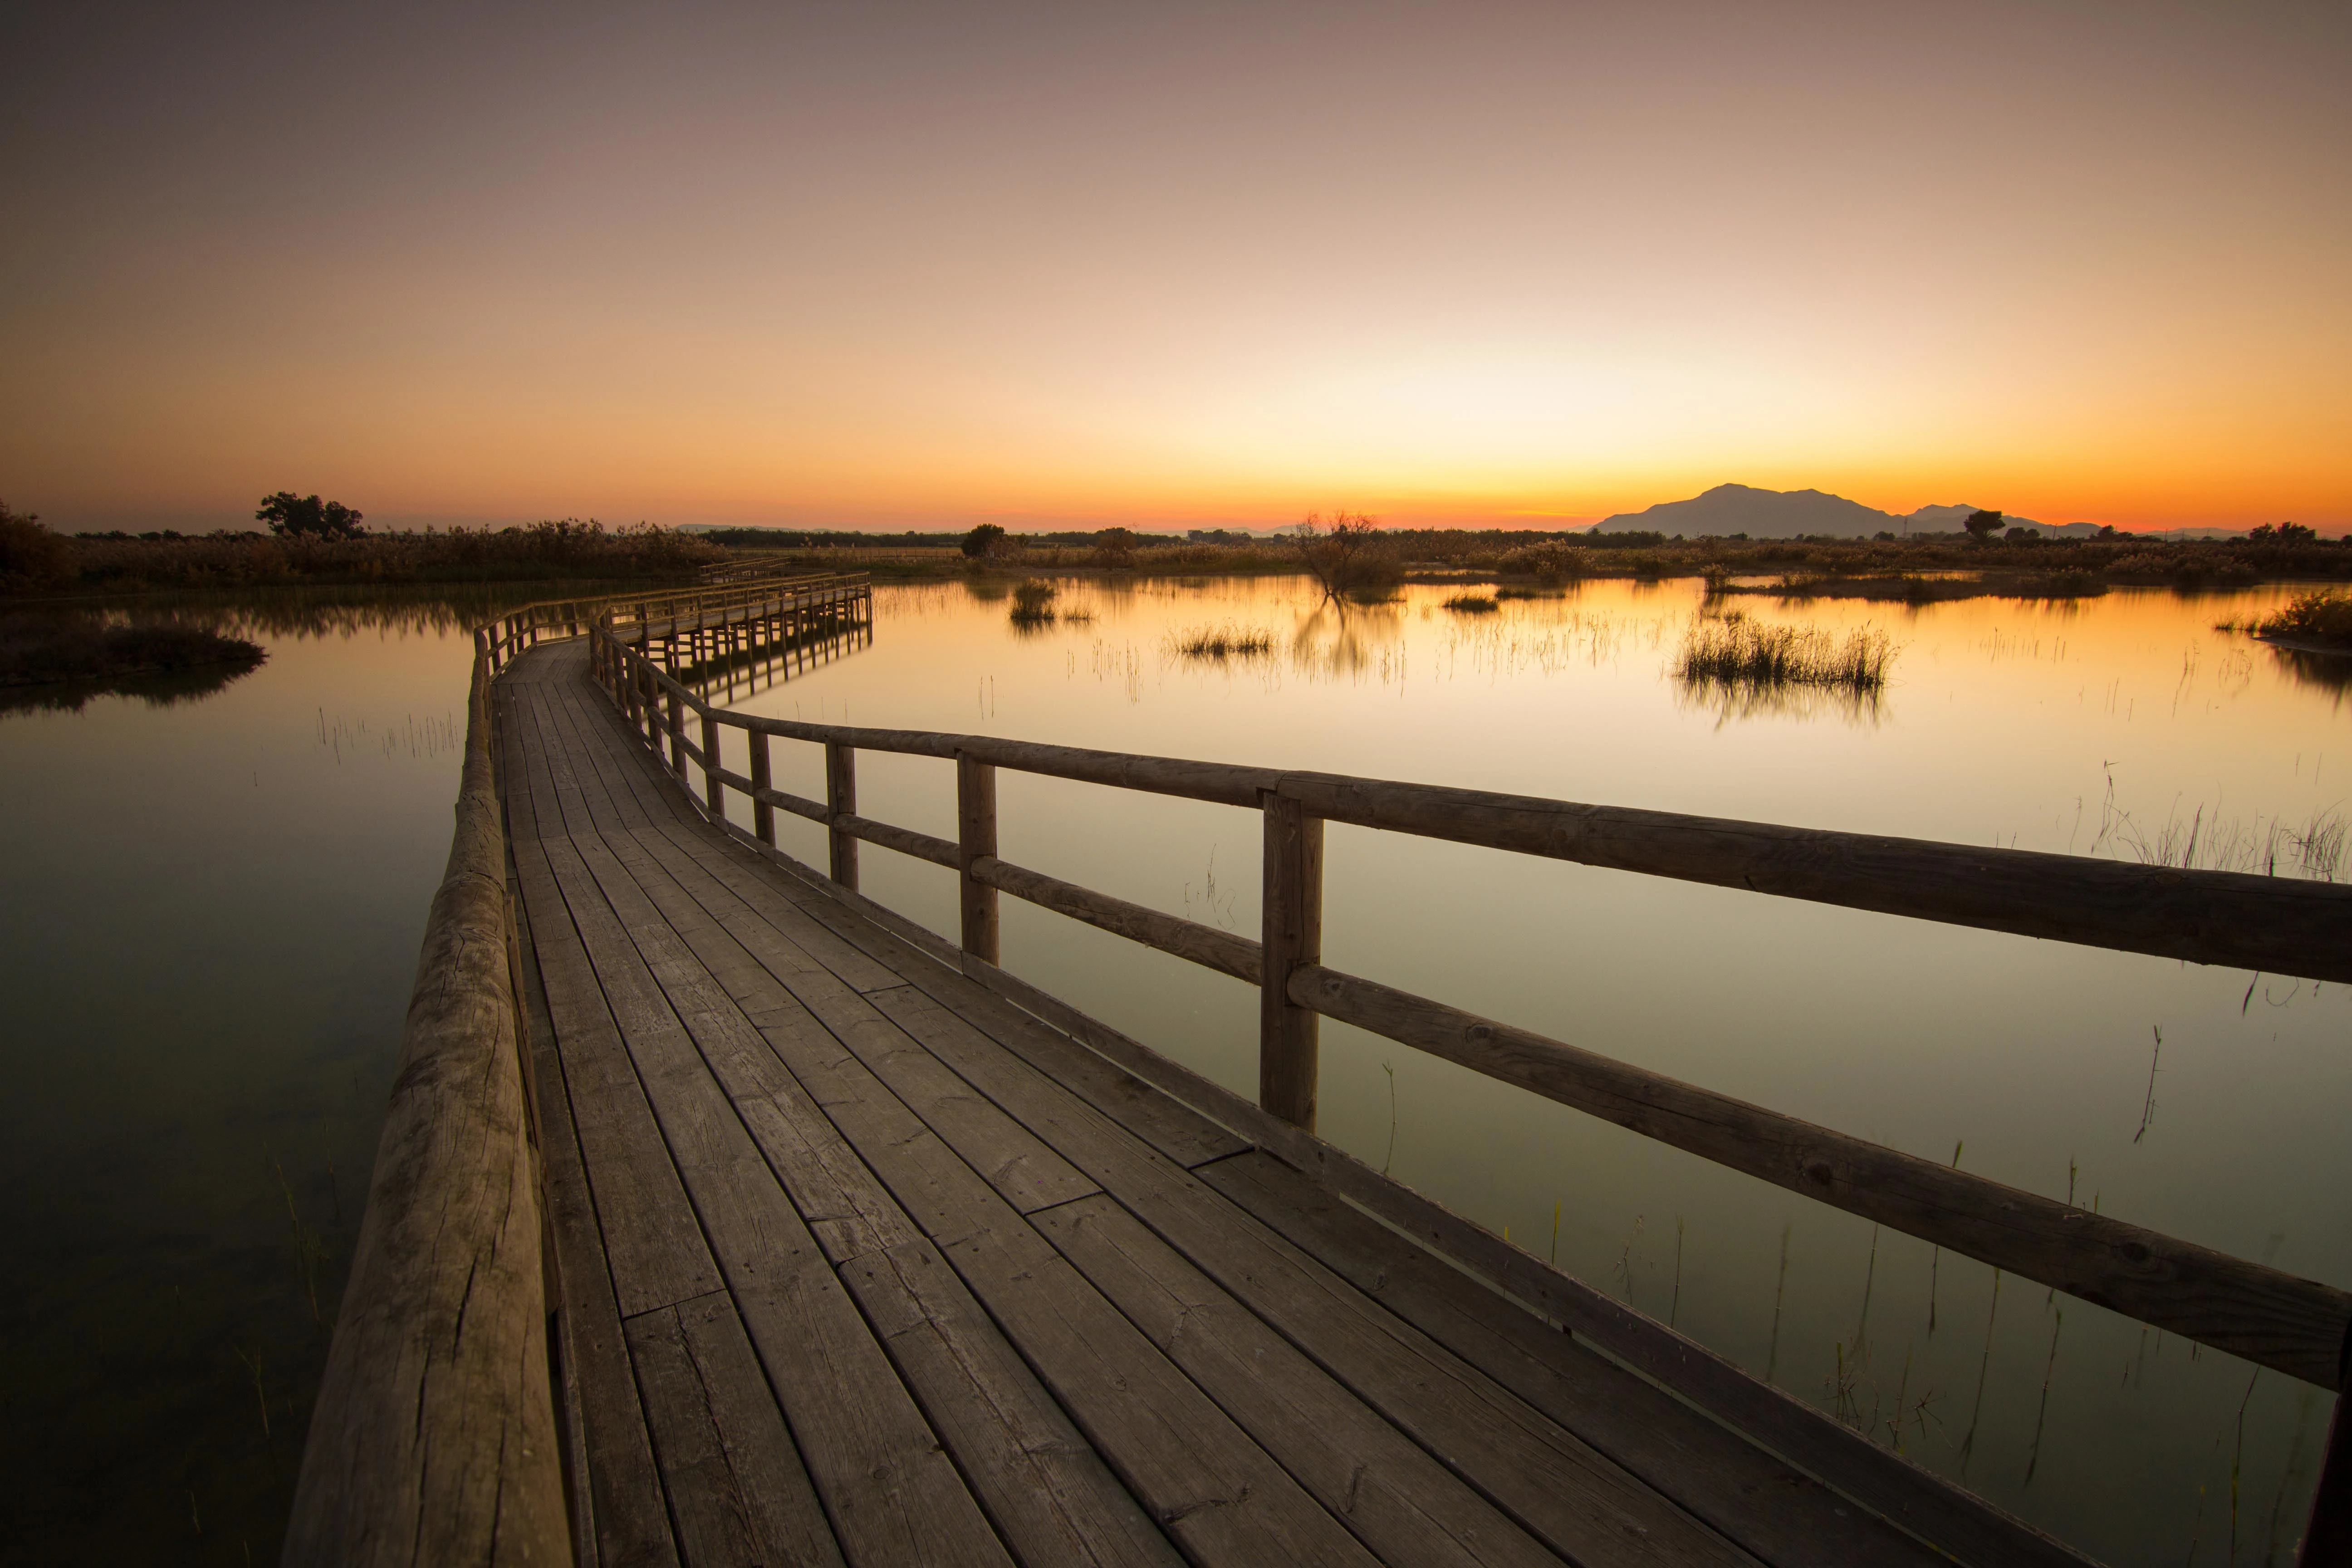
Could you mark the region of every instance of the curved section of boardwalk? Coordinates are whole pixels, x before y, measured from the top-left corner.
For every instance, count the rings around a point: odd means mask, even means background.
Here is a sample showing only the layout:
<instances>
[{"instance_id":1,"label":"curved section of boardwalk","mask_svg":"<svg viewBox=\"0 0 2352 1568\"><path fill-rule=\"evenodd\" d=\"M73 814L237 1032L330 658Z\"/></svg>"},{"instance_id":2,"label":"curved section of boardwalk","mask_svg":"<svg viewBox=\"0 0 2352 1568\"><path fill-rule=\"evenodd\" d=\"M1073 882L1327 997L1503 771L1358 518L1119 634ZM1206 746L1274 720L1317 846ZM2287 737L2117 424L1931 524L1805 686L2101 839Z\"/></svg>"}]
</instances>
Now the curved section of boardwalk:
<instances>
[{"instance_id":1,"label":"curved section of boardwalk","mask_svg":"<svg viewBox=\"0 0 2352 1568\"><path fill-rule=\"evenodd\" d=\"M496 687L535 1095L557 1273L561 1403L583 1559L609 1563L1799 1564L1946 1562L1347 1205L1276 1160L712 828L609 711L575 642L523 655Z\"/></svg>"}]
</instances>

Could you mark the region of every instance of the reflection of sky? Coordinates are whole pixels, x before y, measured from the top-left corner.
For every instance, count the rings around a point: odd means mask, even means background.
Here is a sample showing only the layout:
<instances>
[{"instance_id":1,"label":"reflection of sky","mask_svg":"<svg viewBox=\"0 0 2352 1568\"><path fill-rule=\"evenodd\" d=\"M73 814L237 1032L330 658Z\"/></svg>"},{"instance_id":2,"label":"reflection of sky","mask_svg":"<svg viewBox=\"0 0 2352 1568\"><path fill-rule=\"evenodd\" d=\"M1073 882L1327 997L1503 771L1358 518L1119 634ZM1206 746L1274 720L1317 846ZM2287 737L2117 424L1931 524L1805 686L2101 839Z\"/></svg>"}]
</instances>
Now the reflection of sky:
<instances>
[{"instance_id":1,"label":"reflection of sky","mask_svg":"<svg viewBox=\"0 0 2352 1568\"><path fill-rule=\"evenodd\" d=\"M1670 669L1699 585L1602 583L1475 617L1444 614L1440 588L1343 616L1290 581L1215 582L1193 588L1074 583L1060 602L1094 618L1016 638L995 604L955 585L881 589L873 647L743 705L755 711L1394 777L1748 819L2129 858L2129 832L2299 826L2352 795L2352 737L2334 694L2297 680L2265 647L2211 629L2284 596L2117 592L2075 605L1974 600L1928 606L1757 602L1748 614L1833 630L1877 625L1899 648L1875 723L1833 712L1723 715L1683 697ZM2335 1283L2352 1285L2352 1156L2337 1124L2352 1087L2344 990L1780 900L1338 827L1328 846L1326 956L1334 964L1868 1138L1979 1173ZM1885 1233L1822 1209L1355 1031L1326 1024L1321 1127L1344 1147L1542 1252L1560 1204L1560 1261L1823 1405L1872 1282L1856 1418L1930 1396L1906 1451L1955 1477L1982 1367L1969 1484L2116 1562L2156 1561L2192 1531L2199 1485L2224 1496L2248 1368L2141 1338L2137 1326L2010 1279L1993 1313L1990 1271ZM1258 825L1253 813L1001 773L1002 838L1007 858L1191 918L1255 931ZM1011 968L1246 1093L1255 1087L1255 1000L1244 988L1007 900L1004 948ZM2248 1403L2246 1533L2302 1507L2326 1410L2267 1376ZM861 811L938 834L953 832L950 773L933 760L860 755ZM945 931L954 928L947 874L869 849L866 890ZM1270 631L1271 654L1218 663L1181 658L1177 635L1212 625ZM821 792L815 748L778 747L779 787ZM2060 1307L2064 1320L2038 1464L2032 1439ZM779 826L793 852L821 864L821 834L798 821ZM1778 1348L1770 1332L1783 1226L1791 1256ZM1941 1328L1927 1332L1931 1276ZM2287 1475L2300 1421L2304 1468Z\"/></svg>"}]
</instances>

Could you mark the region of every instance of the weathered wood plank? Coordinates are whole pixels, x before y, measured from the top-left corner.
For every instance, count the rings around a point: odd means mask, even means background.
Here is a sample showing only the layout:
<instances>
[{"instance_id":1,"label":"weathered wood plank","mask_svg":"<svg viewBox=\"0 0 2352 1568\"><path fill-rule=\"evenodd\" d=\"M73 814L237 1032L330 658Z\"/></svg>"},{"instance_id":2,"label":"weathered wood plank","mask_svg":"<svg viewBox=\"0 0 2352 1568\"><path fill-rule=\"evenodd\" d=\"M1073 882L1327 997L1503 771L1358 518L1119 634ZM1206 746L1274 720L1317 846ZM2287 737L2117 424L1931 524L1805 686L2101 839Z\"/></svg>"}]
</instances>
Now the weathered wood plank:
<instances>
[{"instance_id":1,"label":"weathered wood plank","mask_svg":"<svg viewBox=\"0 0 2352 1568\"><path fill-rule=\"evenodd\" d=\"M1419 1564L1557 1565L1559 1558L1203 1276L1107 1195L1059 1206L1036 1220L1045 1235L1166 1354L1206 1391L1382 1562Z\"/></svg>"},{"instance_id":2,"label":"weathered wood plank","mask_svg":"<svg viewBox=\"0 0 2352 1568\"><path fill-rule=\"evenodd\" d=\"M1972 1564L2080 1565L2084 1559L1980 1500L1871 1442L1813 1407L1760 1382L1724 1359L1322 1142L1015 977L975 965L971 974L1035 1016L1010 1026L984 1024L995 1037L1058 1079L1076 1082L1056 1065L1062 1053L1089 1048L1188 1104L1201 1107L1297 1170L1503 1291L1524 1310L1555 1321L1709 1415L1906 1530ZM987 1015L955 1003L962 1016L982 1023ZM1037 1024L1049 1019L1066 1037Z\"/></svg>"},{"instance_id":3,"label":"weathered wood plank","mask_svg":"<svg viewBox=\"0 0 2352 1568\"><path fill-rule=\"evenodd\" d=\"M659 1445L662 1469L688 1562L700 1565L837 1564L843 1558L730 1298L723 1290L634 1318L626 1325L628 1346Z\"/></svg>"},{"instance_id":4,"label":"weathered wood plank","mask_svg":"<svg viewBox=\"0 0 2352 1568\"><path fill-rule=\"evenodd\" d=\"M1298 1003L1662 1142L2331 1391L2340 1385L2342 1351L2352 1325L2352 1294L1841 1133L1466 1012L1318 965L1294 973L1289 994Z\"/></svg>"},{"instance_id":5,"label":"weathered wood plank","mask_svg":"<svg viewBox=\"0 0 2352 1568\"><path fill-rule=\"evenodd\" d=\"M1757 1556L1784 1568L1944 1563L1948 1559L1853 1508L1827 1489L1573 1339L1266 1153L1252 1151L1200 1169L1200 1178L1358 1289Z\"/></svg>"},{"instance_id":6,"label":"weathered wood plank","mask_svg":"<svg viewBox=\"0 0 2352 1568\"><path fill-rule=\"evenodd\" d=\"M919 990L878 994L875 1003L970 1082L1035 1131L1209 1276L1381 1412L1458 1470L1561 1553L1579 1560L1628 1562L1654 1546L1690 1562L1738 1563L1746 1557L1601 1457L1372 1305L1181 1168L1150 1152L1130 1134Z\"/></svg>"},{"instance_id":7,"label":"weathered wood plank","mask_svg":"<svg viewBox=\"0 0 2352 1568\"><path fill-rule=\"evenodd\" d=\"M1016 1173L1044 1157L1075 1181L1048 1189L1056 1202L1096 1189L877 1015L859 994L821 971L796 978L829 982L806 998L832 1027L823 1027L772 974L743 953L741 964L721 961L712 971L759 1020L762 1035L928 1234L978 1277L968 1282L1111 1460L1140 1492L1180 1537L1205 1551L1227 1541L1241 1556L1334 1549L1306 1500L1285 1492L1280 1471L1259 1457L1251 1464L1235 1458L1252 1450L1171 1367L1151 1367L1149 1348L1006 1207L1035 1182ZM887 1335L892 1276L910 1290L932 1254L927 1242L854 1257L843 1275L885 1289L867 1310ZM667 899L635 923L666 919L703 954L731 938ZM1174 1441L1184 1433L1223 1459L1223 1489L1200 1489L1216 1476ZM926 1305L905 1326L950 1327L959 1320ZM1003 1434L982 1428L979 1465L992 1468ZM753 1085L726 1069L739 1106L751 1104ZM1204 1496L1226 1497L1236 1508L1183 1512ZM909 1347L894 1338L893 1348L911 1373ZM942 1142L942 1125L965 1151L961 1158ZM991 1501L1001 1521L1008 1502Z\"/></svg>"},{"instance_id":8,"label":"weathered wood plank","mask_svg":"<svg viewBox=\"0 0 2352 1568\"><path fill-rule=\"evenodd\" d=\"M538 1096L545 1207L554 1250L561 1365L568 1393L567 1468L573 1505L573 1540L581 1568L594 1568L601 1563L660 1564L677 1562L676 1549L647 1430L633 1376L611 1276L578 1140L561 1050L545 998L535 942L518 873L515 900L526 1003L524 1016L535 1065L533 1086ZM528 791L509 789L509 821L529 831L531 807ZM522 763L519 741L508 753Z\"/></svg>"},{"instance_id":9,"label":"weathered wood plank","mask_svg":"<svg viewBox=\"0 0 2352 1568\"><path fill-rule=\"evenodd\" d=\"M713 1250L850 1559L950 1563L1000 1563L1010 1561L862 1318L711 1076L581 858L580 845L549 845L549 855L670 1147L711 1238Z\"/></svg>"}]
</instances>

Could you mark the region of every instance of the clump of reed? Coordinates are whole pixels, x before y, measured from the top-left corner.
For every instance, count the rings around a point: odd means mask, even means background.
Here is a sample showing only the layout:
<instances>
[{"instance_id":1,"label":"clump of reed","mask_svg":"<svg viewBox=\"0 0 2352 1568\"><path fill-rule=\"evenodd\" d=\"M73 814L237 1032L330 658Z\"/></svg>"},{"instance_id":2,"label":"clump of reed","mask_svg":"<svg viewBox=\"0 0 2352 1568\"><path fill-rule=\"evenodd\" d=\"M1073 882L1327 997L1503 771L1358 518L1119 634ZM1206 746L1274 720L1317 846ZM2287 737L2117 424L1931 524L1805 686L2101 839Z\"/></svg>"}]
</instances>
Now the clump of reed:
<instances>
[{"instance_id":1,"label":"clump of reed","mask_svg":"<svg viewBox=\"0 0 2352 1568\"><path fill-rule=\"evenodd\" d=\"M1498 596L1471 593L1458 593L1444 600L1442 607L1451 613L1467 615L1485 615L1496 613L1499 608Z\"/></svg>"},{"instance_id":2,"label":"clump of reed","mask_svg":"<svg viewBox=\"0 0 2352 1568\"><path fill-rule=\"evenodd\" d=\"M1873 694L1884 689L1895 651L1887 634L1870 627L1859 628L1840 640L1818 627L1760 624L1737 613L1716 619L1704 619L1692 624L1677 659L1676 676L1687 685L1766 689L1805 686Z\"/></svg>"},{"instance_id":3,"label":"clump of reed","mask_svg":"<svg viewBox=\"0 0 2352 1568\"><path fill-rule=\"evenodd\" d=\"M2335 650L2352 652L2352 598L2325 589L2299 595L2285 607L2254 623L2253 634L2265 638L2309 644Z\"/></svg>"},{"instance_id":4,"label":"clump of reed","mask_svg":"<svg viewBox=\"0 0 2352 1568\"><path fill-rule=\"evenodd\" d=\"M1013 604L1010 619L1019 625L1038 626L1051 623L1055 617L1053 605L1058 595L1058 588L1052 583L1038 579L1027 579L1017 584L1012 593Z\"/></svg>"},{"instance_id":5,"label":"clump of reed","mask_svg":"<svg viewBox=\"0 0 2352 1568\"><path fill-rule=\"evenodd\" d=\"M1270 654L1275 645L1272 633L1261 628L1229 624L1199 627L1169 635L1169 647L1177 656L1188 659L1219 662L1263 658Z\"/></svg>"}]
</instances>

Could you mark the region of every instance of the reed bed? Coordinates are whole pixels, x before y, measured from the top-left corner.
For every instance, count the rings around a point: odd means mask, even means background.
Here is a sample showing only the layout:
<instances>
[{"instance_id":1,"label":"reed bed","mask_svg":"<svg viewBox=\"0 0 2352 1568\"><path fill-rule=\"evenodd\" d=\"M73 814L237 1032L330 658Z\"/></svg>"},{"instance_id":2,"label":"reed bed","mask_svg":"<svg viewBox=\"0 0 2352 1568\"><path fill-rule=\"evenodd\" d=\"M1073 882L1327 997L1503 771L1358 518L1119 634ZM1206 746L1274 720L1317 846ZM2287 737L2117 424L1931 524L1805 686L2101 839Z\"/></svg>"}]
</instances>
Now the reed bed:
<instances>
[{"instance_id":1,"label":"reed bed","mask_svg":"<svg viewBox=\"0 0 2352 1568\"><path fill-rule=\"evenodd\" d=\"M1485 615L1496 613L1499 608L1497 596L1468 593L1455 594L1443 601L1442 608L1454 614Z\"/></svg>"},{"instance_id":2,"label":"reed bed","mask_svg":"<svg viewBox=\"0 0 2352 1568\"><path fill-rule=\"evenodd\" d=\"M2352 598L2327 590L2300 595L2285 607L2257 622L2252 629L2257 637L2352 652Z\"/></svg>"},{"instance_id":3,"label":"reed bed","mask_svg":"<svg viewBox=\"0 0 2352 1568\"><path fill-rule=\"evenodd\" d=\"M1055 619L1054 602L1058 595L1058 589L1054 584L1039 579L1027 579L1013 587L1010 618L1015 623L1032 626L1048 624Z\"/></svg>"},{"instance_id":4,"label":"reed bed","mask_svg":"<svg viewBox=\"0 0 2352 1568\"><path fill-rule=\"evenodd\" d=\"M1272 654L1275 639L1270 630L1228 623L1221 626L1203 626L1168 635L1168 648L1176 657L1200 661L1217 662L1264 658Z\"/></svg>"},{"instance_id":5,"label":"reed bed","mask_svg":"<svg viewBox=\"0 0 2352 1568\"><path fill-rule=\"evenodd\" d=\"M1870 627L1859 628L1841 639L1820 628L1760 623L1737 613L1716 619L1703 619L1692 624L1677 659L1676 675L1685 685L1769 689L1811 687L1857 693L1883 691L1895 651L1887 634Z\"/></svg>"}]
</instances>

